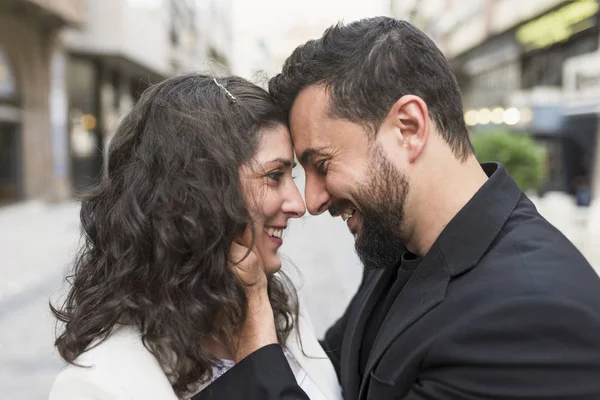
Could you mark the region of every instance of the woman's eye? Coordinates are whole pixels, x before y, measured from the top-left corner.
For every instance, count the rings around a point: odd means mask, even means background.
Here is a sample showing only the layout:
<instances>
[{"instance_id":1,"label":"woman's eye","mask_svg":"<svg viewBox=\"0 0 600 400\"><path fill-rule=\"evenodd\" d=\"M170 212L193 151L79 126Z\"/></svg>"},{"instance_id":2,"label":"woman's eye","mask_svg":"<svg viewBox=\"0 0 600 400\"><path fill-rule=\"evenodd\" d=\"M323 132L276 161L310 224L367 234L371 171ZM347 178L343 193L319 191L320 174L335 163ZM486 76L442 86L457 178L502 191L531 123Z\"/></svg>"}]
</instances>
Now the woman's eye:
<instances>
[{"instance_id":1,"label":"woman's eye","mask_svg":"<svg viewBox=\"0 0 600 400\"><path fill-rule=\"evenodd\" d=\"M276 182L279 182L283 176L284 175L283 172L278 171L275 171L268 173L266 176L270 179Z\"/></svg>"}]
</instances>

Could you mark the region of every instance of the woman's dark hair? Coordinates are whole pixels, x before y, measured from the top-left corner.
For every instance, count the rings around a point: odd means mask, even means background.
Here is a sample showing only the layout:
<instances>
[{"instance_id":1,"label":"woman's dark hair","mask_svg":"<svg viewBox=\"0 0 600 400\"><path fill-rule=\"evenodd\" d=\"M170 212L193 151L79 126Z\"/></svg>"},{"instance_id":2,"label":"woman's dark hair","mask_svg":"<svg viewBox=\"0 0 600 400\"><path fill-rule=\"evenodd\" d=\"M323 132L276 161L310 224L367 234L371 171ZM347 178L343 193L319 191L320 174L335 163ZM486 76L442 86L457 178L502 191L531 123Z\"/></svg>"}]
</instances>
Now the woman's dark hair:
<instances>
[{"instance_id":1,"label":"woman's dark hair","mask_svg":"<svg viewBox=\"0 0 600 400\"><path fill-rule=\"evenodd\" d=\"M286 116L263 89L239 77L219 78L219 85L209 76L190 74L168 79L147 89L119 126L110 146L106 176L82 198L80 213L83 243L69 278L70 290L62 308L51 307L55 317L66 325L55 343L60 354L69 364L89 348L103 342L116 326L123 324L139 328L144 343L171 376L174 390L180 395L193 389L193 385L211 378L214 359L203 345L204 339L215 333L232 345L246 316L246 299L244 287L228 261L230 246L252 221L240 182L239 167L249 162L256 153L262 129L286 124ZM285 275L269 276L269 293L276 320L278 339L283 344L292 329L298 312L296 295Z\"/></svg>"},{"instance_id":2,"label":"woman's dark hair","mask_svg":"<svg viewBox=\"0 0 600 400\"><path fill-rule=\"evenodd\" d=\"M458 159L465 160L472 154L472 147L464 120L461 93L457 82L448 62L432 40L425 34L407 22L387 17L374 17L353 22L347 25L339 24L326 30L322 37L297 47L283 65L282 72L269 81L269 91L288 113L301 89L316 84L325 84L330 90L330 102L329 111L332 116L367 126L376 132L392 105L402 96L412 94L421 97L428 106L431 117L443 138L451 148Z\"/></svg>"}]
</instances>

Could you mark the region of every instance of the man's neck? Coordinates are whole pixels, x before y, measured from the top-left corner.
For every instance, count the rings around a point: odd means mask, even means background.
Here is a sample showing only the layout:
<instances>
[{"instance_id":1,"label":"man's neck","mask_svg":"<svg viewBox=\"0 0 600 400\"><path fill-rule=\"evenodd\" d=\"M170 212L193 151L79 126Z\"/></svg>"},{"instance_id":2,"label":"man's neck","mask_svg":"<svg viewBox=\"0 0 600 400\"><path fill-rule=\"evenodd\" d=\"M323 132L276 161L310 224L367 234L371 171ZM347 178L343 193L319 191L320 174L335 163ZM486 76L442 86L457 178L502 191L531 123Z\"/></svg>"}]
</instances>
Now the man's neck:
<instances>
[{"instance_id":1,"label":"man's neck","mask_svg":"<svg viewBox=\"0 0 600 400\"><path fill-rule=\"evenodd\" d=\"M421 192L423 199L415 201L413 228L408 239L407 248L412 252L421 256L427 254L439 236L448 224L456 215L471 199L487 181L488 177L482 169L474 156L464 162L446 166L440 170L438 180L434 175L430 186Z\"/></svg>"}]
</instances>

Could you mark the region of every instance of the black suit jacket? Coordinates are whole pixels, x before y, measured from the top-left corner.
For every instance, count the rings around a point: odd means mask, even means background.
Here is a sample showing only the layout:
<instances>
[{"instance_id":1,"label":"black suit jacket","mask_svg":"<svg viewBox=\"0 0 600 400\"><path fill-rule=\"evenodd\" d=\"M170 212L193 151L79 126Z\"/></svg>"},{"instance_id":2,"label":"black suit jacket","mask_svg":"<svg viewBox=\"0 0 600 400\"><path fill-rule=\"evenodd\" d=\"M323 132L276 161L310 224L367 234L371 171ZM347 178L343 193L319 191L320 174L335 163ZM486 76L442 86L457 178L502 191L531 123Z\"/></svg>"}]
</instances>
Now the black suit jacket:
<instances>
[{"instance_id":1,"label":"black suit jacket","mask_svg":"<svg viewBox=\"0 0 600 400\"><path fill-rule=\"evenodd\" d=\"M500 164L484 164L490 179L446 227L395 301L378 333L363 376L359 376L359 351L367 317L373 308L387 279L395 277L383 270L367 271L360 288L343 316L326 334L322 343L338 372L345 400L372 400L517 399L600 400L600 279L589 264L567 239L541 216ZM308 399L296 384L278 345L271 345L257 351L212 384L196 399Z\"/></svg>"}]
</instances>

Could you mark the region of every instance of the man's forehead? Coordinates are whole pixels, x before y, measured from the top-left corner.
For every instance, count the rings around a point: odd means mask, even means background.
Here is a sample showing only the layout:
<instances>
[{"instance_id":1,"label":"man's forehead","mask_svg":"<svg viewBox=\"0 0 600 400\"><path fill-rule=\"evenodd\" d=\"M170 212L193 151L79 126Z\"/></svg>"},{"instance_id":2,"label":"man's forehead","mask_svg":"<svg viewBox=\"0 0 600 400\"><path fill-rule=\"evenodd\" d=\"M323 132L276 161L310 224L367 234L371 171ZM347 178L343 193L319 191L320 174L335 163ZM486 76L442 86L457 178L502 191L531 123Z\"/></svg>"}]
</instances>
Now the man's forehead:
<instances>
[{"instance_id":1,"label":"man's forehead","mask_svg":"<svg viewBox=\"0 0 600 400\"><path fill-rule=\"evenodd\" d=\"M317 147L323 146L328 138L326 138L328 118L328 95L327 91L323 85L312 85L300 91L290 111L290 129L296 151L299 157L301 156L304 151Z\"/></svg>"},{"instance_id":2,"label":"man's forehead","mask_svg":"<svg viewBox=\"0 0 600 400\"><path fill-rule=\"evenodd\" d=\"M295 100L290 111L290 121L292 125L298 125L313 124L317 122L323 123L328 114L329 100L329 96L328 91L324 85L311 85L301 90Z\"/></svg>"},{"instance_id":3,"label":"man's forehead","mask_svg":"<svg viewBox=\"0 0 600 400\"><path fill-rule=\"evenodd\" d=\"M331 139L327 135L314 132L310 133L304 132L295 136L292 135L294 150L297 157L301 164L306 164L318 157L328 153L330 151L333 144Z\"/></svg>"}]
</instances>

